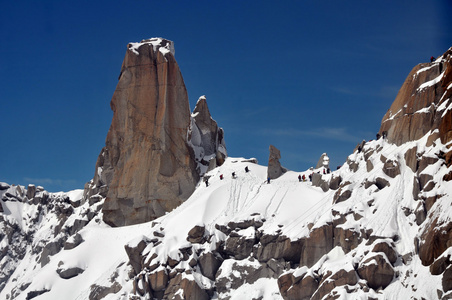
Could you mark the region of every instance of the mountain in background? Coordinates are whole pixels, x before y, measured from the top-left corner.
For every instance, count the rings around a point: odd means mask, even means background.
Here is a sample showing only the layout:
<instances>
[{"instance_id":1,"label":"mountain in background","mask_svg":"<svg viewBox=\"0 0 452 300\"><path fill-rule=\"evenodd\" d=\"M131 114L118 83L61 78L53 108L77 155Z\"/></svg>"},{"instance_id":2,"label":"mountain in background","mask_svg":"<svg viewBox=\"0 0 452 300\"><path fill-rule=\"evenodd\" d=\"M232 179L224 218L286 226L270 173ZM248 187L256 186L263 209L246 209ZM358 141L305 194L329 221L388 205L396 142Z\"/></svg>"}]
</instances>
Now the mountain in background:
<instances>
[{"instance_id":1,"label":"mountain in background","mask_svg":"<svg viewBox=\"0 0 452 300\"><path fill-rule=\"evenodd\" d=\"M392 106L383 118L378 139L360 143L340 169L328 173L328 157L323 153L316 168L299 172L284 169L279 163L280 152L271 146L271 170L252 159L226 157L223 132L210 117L204 97L200 98L194 112L189 114L183 81L174 58L174 45L165 39L152 39L129 45L117 88L112 100L113 119L106 142L97 162L94 179L84 189L65 193L48 193L42 187L0 184L0 267L0 298L7 299L452 299L452 293L452 166L452 102L452 48L433 62L416 66L408 76ZM277 170L279 175L267 180ZM188 188L171 189L175 186Z\"/></svg>"}]
</instances>

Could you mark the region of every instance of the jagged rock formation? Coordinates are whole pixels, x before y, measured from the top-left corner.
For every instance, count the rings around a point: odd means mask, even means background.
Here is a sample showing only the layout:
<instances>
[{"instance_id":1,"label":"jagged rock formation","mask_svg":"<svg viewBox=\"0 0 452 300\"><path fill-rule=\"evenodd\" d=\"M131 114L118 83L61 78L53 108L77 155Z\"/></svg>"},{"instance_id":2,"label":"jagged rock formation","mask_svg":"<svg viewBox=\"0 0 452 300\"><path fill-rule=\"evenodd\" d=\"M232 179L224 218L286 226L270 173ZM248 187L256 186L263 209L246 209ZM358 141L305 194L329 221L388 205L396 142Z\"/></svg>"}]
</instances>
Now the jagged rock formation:
<instances>
[{"instance_id":1,"label":"jagged rock formation","mask_svg":"<svg viewBox=\"0 0 452 300\"><path fill-rule=\"evenodd\" d=\"M275 147L271 144L269 147L269 156L268 165L267 178L274 179L278 178L279 177L283 174L285 173L286 169L282 167L280 162L279 160L281 157L280 151Z\"/></svg>"},{"instance_id":2,"label":"jagged rock formation","mask_svg":"<svg viewBox=\"0 0 452 300\"><path fill-rule=\"evenodd\" d=\"M200 101L195 109L195 117L191 118L187 93L182 76L174 56L174 47L172 42L164 39L157 38L129 44L122 66L118 84L111 101L111 107L114 113L112 123L106 138L106 145L102 150L97 161L94 179L86 185L85 200L97 194L106 197L103 209L103 218L106 223L113 226L120 226L140 223L152 220L177 207L191 195L200 177L205 171L195 161L205 165L204 156L215 158L219 153L216 166L221 164L226 154L223 131L211 118L205 100Z\"/></svg>"},{"instance_id":3,"label":"jagged rock formation","mask_svg":"<svg viewBox=\"0 0 452 300\"><path fill-rule=\"evenodd\" d=\"M222 165L227 157L227 153L224 138L224 130L218 126L216 121L212 119L211 115L208 108L206 98L205 96L200 96L192 114L192 122L188 138L195 152L195 159L199 167L199 172L201 176L208 170L210 170Z\"/></svg>"},{"instance_id":4,"label":"jagged rock formation","mask_svg":"<svg viewBox=\"0 0 452 300\"><path fill-rule=\"evenodd\" d=\"M323 168L322 167L329 170L329 158L326 153L323 153L319 159L316 165L315 169Z\"/></svg>"},{"instance_id":5,"label":"jagged rock formation","mask_svg":"<svg viewBox=\"0 0 452 300\"><path fill-rule=\"evenodd\" d=\"M439 137L444 145L452 139L452 112L446 109L449 100L452 94L452 90L450 86L452 82L452 47L434 62L420 64L413 68L401 88L395 100L388 111L383 118L379 134L387 137L388 141L397 145L400 145L408 141L418 140L430 131L432 141Z\"/></svg>"}]
</instances>

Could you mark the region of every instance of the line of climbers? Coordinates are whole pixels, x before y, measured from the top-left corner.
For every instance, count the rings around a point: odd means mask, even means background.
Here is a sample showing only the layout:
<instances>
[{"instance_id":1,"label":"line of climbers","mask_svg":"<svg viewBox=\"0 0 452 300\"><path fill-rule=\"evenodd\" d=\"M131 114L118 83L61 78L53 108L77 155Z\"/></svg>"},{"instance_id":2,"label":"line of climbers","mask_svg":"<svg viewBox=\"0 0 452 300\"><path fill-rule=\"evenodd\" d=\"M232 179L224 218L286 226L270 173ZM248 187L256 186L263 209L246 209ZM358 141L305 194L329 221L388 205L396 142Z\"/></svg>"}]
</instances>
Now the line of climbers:
<instances>
[{"instance_id":1,"label":"line of climbers","mask_svg":"<svg viewBox=\"0 0 452 300\"><path fill-rule=\"evenodd\" d=\"M306 180L306 175L304 174L302 175L298 175L298 178L299 182L305 182ZM323 168L323 175L330 174L331 172L330 168ZM208 185L209 187L209 180L210 176L207 176L203 178L207 188ZM313 172L312 172L307 176L309 177L309 181L312 182L312 176ZM233 179L237 178L237 176L235 172L232 172L232 177ZM250 171L247 165L245 168L245 172L247 173ZM220 180L223 180L224 177L223 174L220 174L219 176ZM269 176L266 181L267 183L268 184L269 184L271 180ZM320 174L320 171L316 172Z\"/></svg>"}]
</instances>

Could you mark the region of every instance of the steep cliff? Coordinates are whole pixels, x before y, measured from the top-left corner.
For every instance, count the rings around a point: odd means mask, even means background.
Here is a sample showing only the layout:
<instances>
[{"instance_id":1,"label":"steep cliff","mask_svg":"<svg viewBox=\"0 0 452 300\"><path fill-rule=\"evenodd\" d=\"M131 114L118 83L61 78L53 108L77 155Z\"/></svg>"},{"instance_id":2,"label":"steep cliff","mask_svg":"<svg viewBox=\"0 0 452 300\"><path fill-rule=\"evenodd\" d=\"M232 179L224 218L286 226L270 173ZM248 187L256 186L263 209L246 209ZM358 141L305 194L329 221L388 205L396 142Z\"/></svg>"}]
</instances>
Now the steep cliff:
<instances>
[{"instance_id":1,"label":"steep cliff","mask_svg":"<svg viewBox=\"0 0 452 300\"><path fill-rule=\"evenodd\" d=\"M387 136L388 141L395 144L400 145L406 142L419 139L429 132L431 136L430 140L432 141L439 137L444 145L452 139L452 111L448 108L452 91L452 48L445 53L433 62L420 64L413 68L401 88L395 100L383 118L379 134Z\"/></svg>"},{"instance_id":2,"label":"steep cliff","mask_svg":"<svg viewBox=\"0 0 452 300\"><path fill-rule=\"evenodd\" d=\"M207 149L205 154L215 158L220 144L223 154L223 161L226 154L222 129L213 123L205 129L200 122L193 121L190 113L187 91L178 65L174 57L174 47L171 41L159 38L155 38L136 43L129 43L122 66L118 84L111 100L111 105L114 115L106 140L106 144L99 156L93 181L86 186L85 199L98 194L106 197L103 209L103 219L108 225L119 226L140 223L155 219L178 206L192 194L199 179L205 171L200 169L191 139L192 125L200 123L203 140L196 144L197 148ZM200 112L207 120L211 119L206 103Z\"/></svg>"}]
</instances>

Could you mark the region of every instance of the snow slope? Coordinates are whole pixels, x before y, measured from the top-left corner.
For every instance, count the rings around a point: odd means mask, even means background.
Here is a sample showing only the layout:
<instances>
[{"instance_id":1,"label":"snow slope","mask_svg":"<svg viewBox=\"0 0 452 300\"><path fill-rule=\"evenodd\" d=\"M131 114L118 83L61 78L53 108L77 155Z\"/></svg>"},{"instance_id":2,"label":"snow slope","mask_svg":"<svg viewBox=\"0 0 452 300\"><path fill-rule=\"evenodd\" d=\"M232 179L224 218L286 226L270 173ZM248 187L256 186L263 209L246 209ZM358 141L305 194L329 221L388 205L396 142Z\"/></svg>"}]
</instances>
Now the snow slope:
<instances>
[{"instance_id":1,"label":"snow slope","mask_svg":"<svg viewBox=\"0 0 452 300\"><path fill-rule=\"evenodd\" d=\"M263 265L255 259L256 250L243 260L232 256L224 257L215 281L204 276L197 265L190 264L191 259L197 260L206 253L219 253L218 247L232 237L218 227L251 220L262 223L259 227L235 228L234 234L245 239L257 239L263 235L285 236L294 241L308 238L313 230L334 223L338 215L344 218L344 222L336 226L356 232L372 231L371 235L394 245L398 257L393 267L396 275L388 286L379 290L362 288L367 284L362 278L353 286L339 286L330 291L342 299L365 299L372 297L379 299L438 298L437 289L441 291L441 276L432 276L416 254L415 239L420 237L420 232L429 219L418 225L415 214L405 212L418 210L418 201L413 199L413 181L416 174L405 164L404 153L416 145L426 155L434 156L446 148L439 141L427 148L425 140L407 143L399 147L381 140L366 142L361 152L355 151L344 166L330 174L322 175L322 180L327 182L338 176L350 183L342 187L352 191L351 197L344 202L332 203L337 190L324 191L310 182L299 182L297 176L323 170L289 171L279 178L266 183L267 168L241 158L228 158L224 164L206 174L210 178L208 187L201 181L192 196L178 208L153 222L118 228L112 228L103 223L101 208L103 201L93 203L85 202L62 217L62 211L69 210L73 202L79 200L81 191L74 191L67 194L50 194L47 204L34 204L28 198L17 196L21 201L2 201L4 221L8 224L17 224L23 238L8 241L3 234L1 248L5 252L11 244L19 240L25 252L22 258L15 260L6 254L2 259L3 266L14 270L0 292L0 299L55 299L95 299L92 292L101 287L111 288L104 299L128 299L133 294L135 278L124 246L135 247L142 241L147 242L141 256L159 266L153 271L142 269L143 275L163 270L168 273L177 271L207 290L213 291L209 296L214 299L282 299L276 278L262 276L250 283L246 273ZM310 273L318 276L343 269L349 271L369 257L374 242L365 239L347 253L340 247L335 247L310 267L291 262L282 272L303 276ZM434 193L444 195L429 212L450 221L452 183L443 181L441 177L449 171L439 160L422 171L431 175L438 184L425 194ZM43 249L46 244L72 242L78 233L84 241L70 250L64 246L48 255L48 263L42 264ZM192 243L187 240L190 230L197 226L204 227L208 242ZM400 174L392 178L383 172L384 164L382 157L398 162ZM233 281L244 280L238 287L218 292L220 279ZM57 271L78 268L84 271L69 279L62 278ZM382 188L365 182L374 182L381 177L389 184ZM189 259L182 259L181 249L192 249ZM17 188L13 186L1 192L1 197ZM249 269L245 273L237 271L238 266ZM74 229L80 220L86 220L84 225ZM367 160L372 163L373 169L368 171ZM139 297L137 292L136 297L148 300L149 296ZM177 265L170 268L170 260ZM19 187L24 195L25 188ZM247 165L250 171L244 172ZM234 171L237 177L230 176Z\"/></svg>"}]
</instances>

